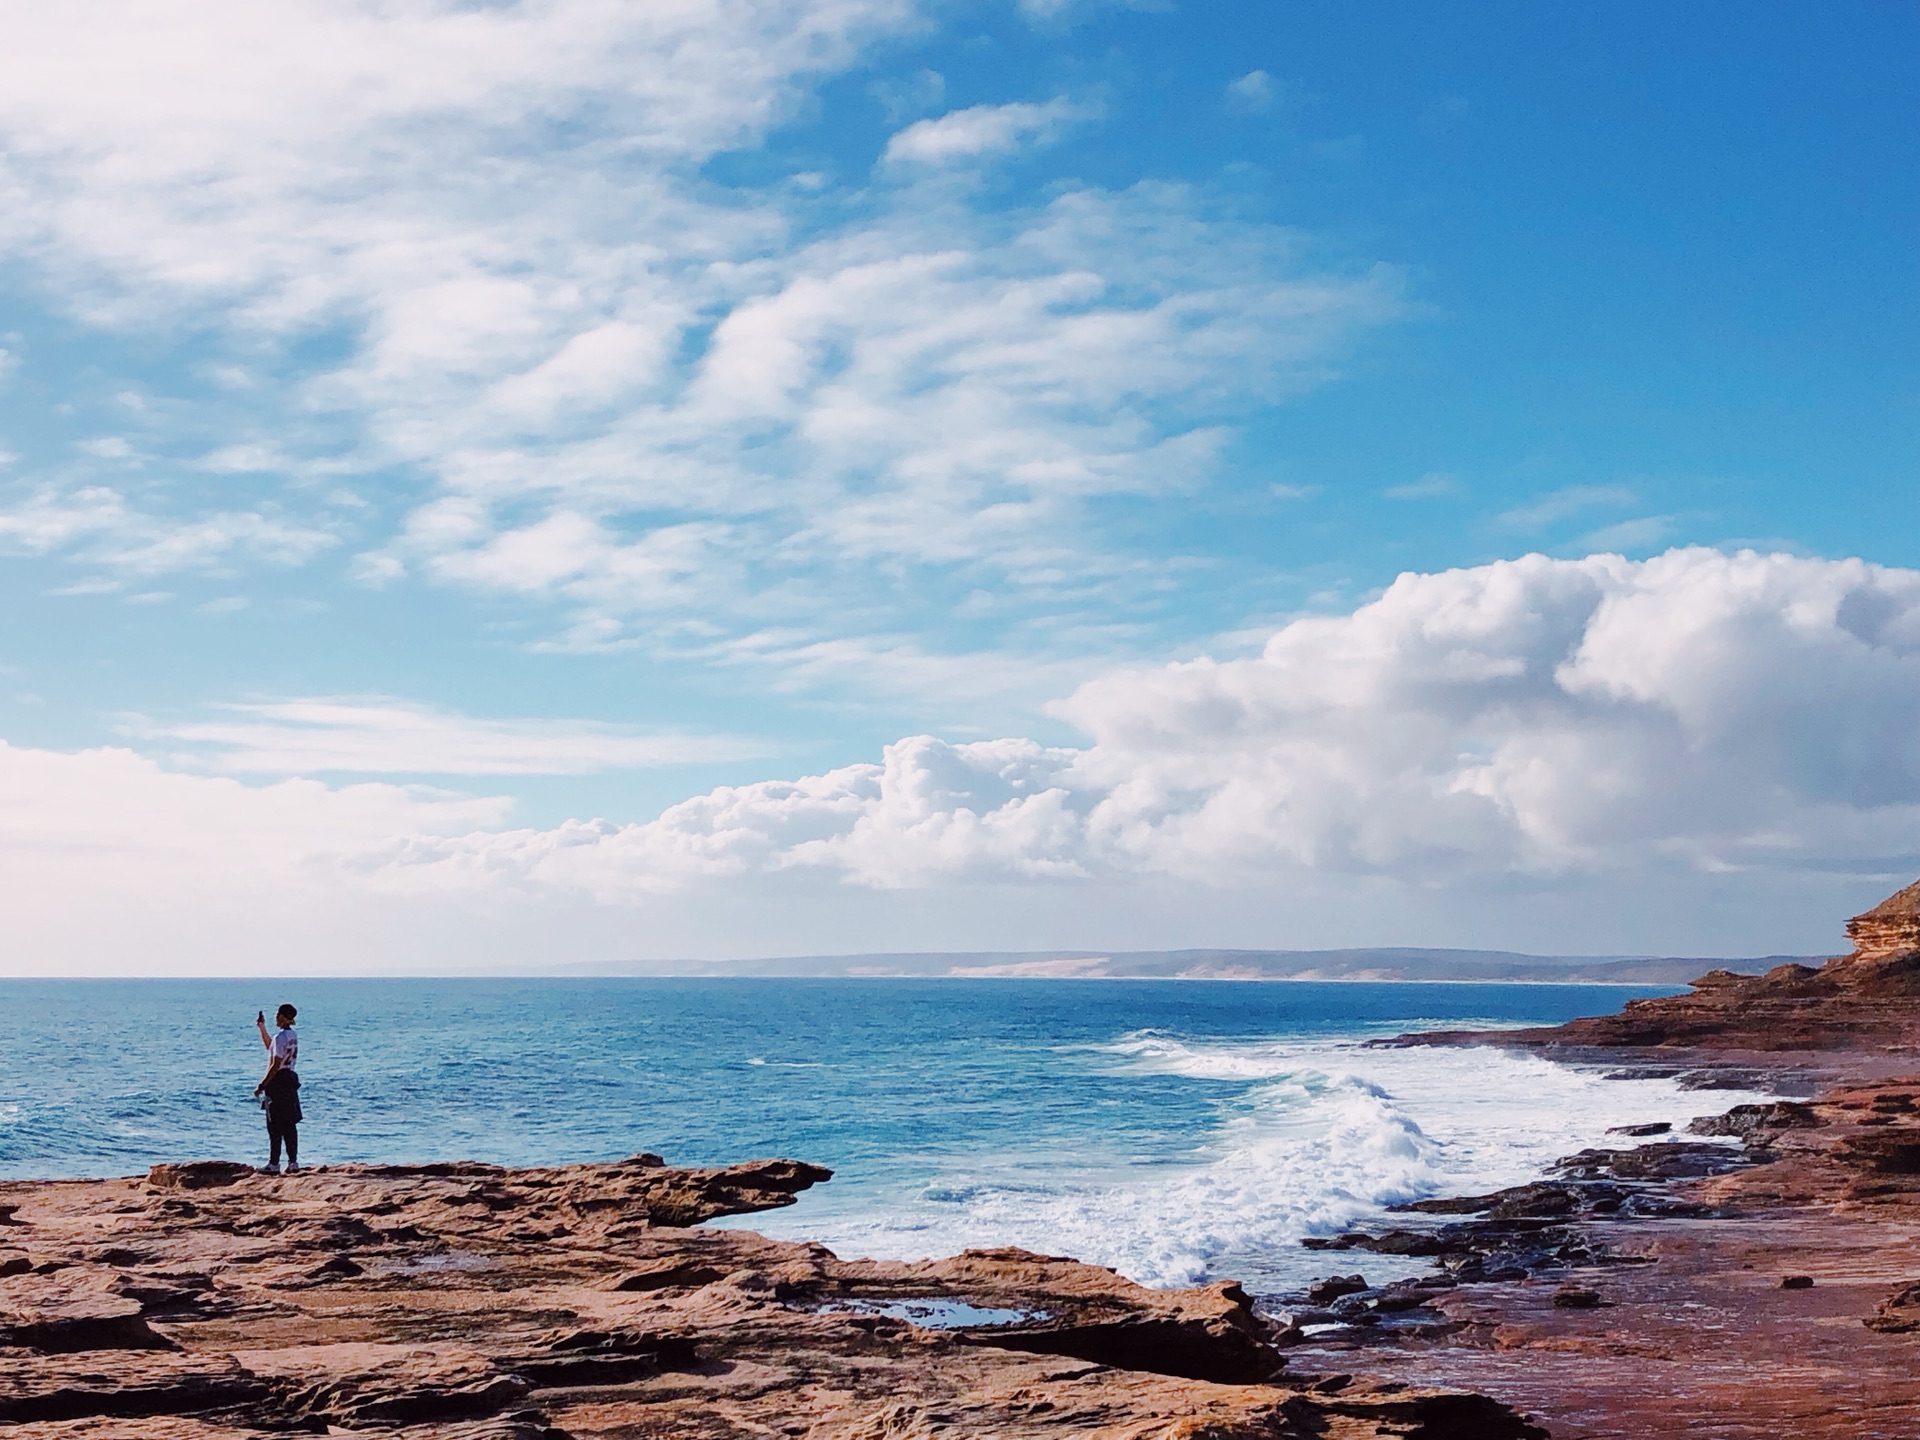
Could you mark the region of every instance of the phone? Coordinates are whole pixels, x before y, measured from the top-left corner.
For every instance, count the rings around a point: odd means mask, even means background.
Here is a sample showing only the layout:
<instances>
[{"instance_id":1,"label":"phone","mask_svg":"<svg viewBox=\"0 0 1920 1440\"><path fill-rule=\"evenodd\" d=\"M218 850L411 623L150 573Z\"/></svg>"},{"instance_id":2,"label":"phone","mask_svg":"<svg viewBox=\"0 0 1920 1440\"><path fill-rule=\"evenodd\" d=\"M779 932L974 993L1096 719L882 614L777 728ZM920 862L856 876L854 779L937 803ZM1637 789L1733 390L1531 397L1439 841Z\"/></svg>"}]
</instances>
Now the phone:
<instances>
[{"instance_id":1,"label":"phone","mask_svg":"<svg viewBox=\"0 0 1920 1440\"><path fill-rule=\"evenodd\" d=\"M264 1025L265 1018L264 1015L264 1010L257 1012L257 1024Z\"/></svg>"}]
</instances>

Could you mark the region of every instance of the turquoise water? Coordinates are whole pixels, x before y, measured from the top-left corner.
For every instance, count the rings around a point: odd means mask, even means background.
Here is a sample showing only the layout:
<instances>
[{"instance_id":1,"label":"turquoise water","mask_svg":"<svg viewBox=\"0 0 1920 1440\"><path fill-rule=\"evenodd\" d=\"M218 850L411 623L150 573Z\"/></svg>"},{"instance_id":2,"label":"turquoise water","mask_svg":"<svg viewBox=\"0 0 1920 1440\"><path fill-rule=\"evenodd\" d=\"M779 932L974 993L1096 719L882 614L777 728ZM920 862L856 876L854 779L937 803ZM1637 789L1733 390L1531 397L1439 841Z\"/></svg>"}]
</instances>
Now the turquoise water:
<instances>
[{"instance_id":1,"label":"turquoise water","mask_svg":"<svg viewBox=\"0 0 1920 1440\"><path fill-rule=\"evenodd\" d=\"M832 1166L838 1175L791 1210L741 1222L874 1256L948 1253L966 1244L1015 1243L1106 1262L1151 1283L1182 1283L1217 1273L1284 1279L1299 1262L1297 1239L1424 1193L1518 1180L1614 1124L1722 1109L1737 1096L1698 1100L1665 1081L1622 1082L1493 1051L1365 1050L1356 1042L1413 1028L1550 1022L1615 1009L1635 992L1613 987L934 980L0 981L0 1176L114 1175L185 1157L264 1158L264 1127L248 1092L264 1067L252 1016L287 999L299 1005L305 1161L476 1159L518 1164L607 1159L651 1149L680 1164L716 1164L778 1153Z\"/></svg>"}]
</instances>

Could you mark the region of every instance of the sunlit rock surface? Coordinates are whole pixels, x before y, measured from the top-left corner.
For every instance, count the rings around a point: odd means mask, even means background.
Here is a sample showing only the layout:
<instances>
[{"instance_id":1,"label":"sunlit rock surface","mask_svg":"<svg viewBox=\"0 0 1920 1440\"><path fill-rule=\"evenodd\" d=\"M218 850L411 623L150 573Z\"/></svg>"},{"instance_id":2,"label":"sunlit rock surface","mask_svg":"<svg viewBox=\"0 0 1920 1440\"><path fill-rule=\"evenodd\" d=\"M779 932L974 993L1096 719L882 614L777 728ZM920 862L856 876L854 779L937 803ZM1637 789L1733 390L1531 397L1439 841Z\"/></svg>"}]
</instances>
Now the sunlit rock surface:
<instances>
[{"instance_id":1,"label":"sunlit rock surface","mask_svg":"<svg viewBox=\"0 0 1920 1440\"><path fill-rule=\"evenodd\" d=\"M142 1179L0 1184L13 1221L0 1232L0 1402L0 1434L11 1440L232 1440L264 1430L506 1440L606 1437L803 1437L1040 1436L1496 1440L1542 1433L1483 1397L1290 1373L1237 1286L1157 1293L1077 1262L1000 1249L916 1264L841 1261L821 1247L698 1227L703 1219L782 1206L829 1172L789 1161L684 1171L645 1155L620 1164L515 1170L475 1164L334 1167L274 1178L223 1161L159 1166Z\"/></svg>"}]
</instances>

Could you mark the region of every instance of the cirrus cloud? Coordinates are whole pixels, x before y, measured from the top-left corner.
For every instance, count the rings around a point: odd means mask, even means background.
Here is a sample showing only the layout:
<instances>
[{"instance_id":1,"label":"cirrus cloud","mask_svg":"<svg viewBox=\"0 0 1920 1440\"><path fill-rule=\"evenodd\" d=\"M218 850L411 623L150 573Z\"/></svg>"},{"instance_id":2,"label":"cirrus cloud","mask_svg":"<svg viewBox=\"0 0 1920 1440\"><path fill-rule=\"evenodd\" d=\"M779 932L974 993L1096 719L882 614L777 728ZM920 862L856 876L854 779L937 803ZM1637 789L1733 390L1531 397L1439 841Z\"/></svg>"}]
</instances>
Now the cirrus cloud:
<instances>
[{"instance_id":1,"label":"cirrus cloud","mask_svg":"<svg viewBox=\"0 0 1920 1440\"><path fill-rule=\"evenodd\" d=\"M1066 172L1009 199L931 178L957 163L1058 138L1096 110L1066 98L963 107L883 136L891 179L782 172L776 141L818 86L927 17L912 0L708 0L640 8L598 0L449 7L435 0L174 8L132 0L82 0L20 21L0 59L0 250L49 302L100 334L211 348L115 425L116 463L144 466L139 502L166 524L165 544L52 544L34 494L91 495L90 477L24 472L11 497L44 554L147 574L310 561L337 539L353 546L350 575L392 587L411 578L528 606L537 643L580 649L648 644L695 624L721 645L785 627L796 648L749 647L770 668L854 634L897 649L950 621L954 591L1019 592L1029 613L972 649L1087 624L1094 592L1149 560L1101 515L1103 497L1177 495L1207 483L1237 425L1333 375L1358 340L1404 313L1401 271L1241 214L1203 186L1087 183ZM728 185L707 163L741 149L774 161L765 179Z\"/></svg>"},{"instance_id":2,"label":"cirrus cloud","mask_svg":"<svg viewBox=\"0 0 1920 1440\"><path fill-rule=\"evenodd\" d=\"M1014 151L1029 143L1043 144L1056 136L1064 126L1087 115L1086 107L1061 97L1045 104L1019 102L971 107L913 123L890 138L882 159L897 164L940 165Z\"/></svg>"}]
</instances>

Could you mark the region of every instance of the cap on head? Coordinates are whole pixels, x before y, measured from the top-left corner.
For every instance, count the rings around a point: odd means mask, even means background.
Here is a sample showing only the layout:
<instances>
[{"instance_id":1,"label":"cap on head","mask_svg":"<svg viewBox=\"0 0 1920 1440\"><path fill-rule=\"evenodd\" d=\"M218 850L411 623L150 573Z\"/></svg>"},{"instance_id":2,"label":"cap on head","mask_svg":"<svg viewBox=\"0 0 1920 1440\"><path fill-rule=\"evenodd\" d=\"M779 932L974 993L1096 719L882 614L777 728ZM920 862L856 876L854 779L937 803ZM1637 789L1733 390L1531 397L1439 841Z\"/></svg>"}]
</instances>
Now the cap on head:
<instances>
[{"instance_id":1,"label":"cap on head","mask_svg":"<svg viewBox=\"0 0 1920 1440\"><path fill-rule=\"evenodd\" d=\"M297 1008L290 1004L281 1004L276 1013L276 1020L285 1023L292 1023L297 1017Z\"/></svg>"}]
</instances>

